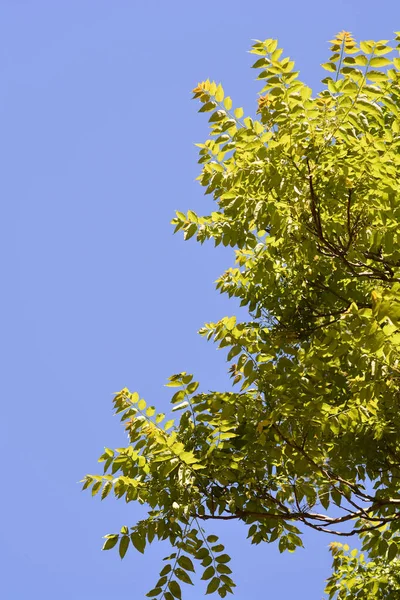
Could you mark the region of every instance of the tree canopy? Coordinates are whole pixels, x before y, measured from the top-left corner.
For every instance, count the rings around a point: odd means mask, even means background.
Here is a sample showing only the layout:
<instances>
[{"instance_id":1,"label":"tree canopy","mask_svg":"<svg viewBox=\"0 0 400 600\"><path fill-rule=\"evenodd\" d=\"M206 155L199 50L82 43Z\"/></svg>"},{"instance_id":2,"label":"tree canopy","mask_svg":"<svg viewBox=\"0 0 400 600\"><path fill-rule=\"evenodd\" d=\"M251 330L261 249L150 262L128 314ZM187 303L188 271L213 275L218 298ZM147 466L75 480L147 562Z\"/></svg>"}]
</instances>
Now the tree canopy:
<instances>
[{"instance_id":1,"label":"tree canopy","mask_svg":"<svg viewBox=\"0 0 400 600\"><path fill-rule=\"evenodd\" d=\"M192 90L202 113L209 113L210 136L199 146L200 183L215 200L215 210L208 215L178 212L172 222L185 239L209 240L235 249L235 263L216 282L219 291L237 299L249 310L246 322L231 316L206 324L199 333L226 349L233 386L227 391L203 392L194 377L184 372L170 376L172 411L180 417L174 420L160 414L135 392L123 389L113 400L128 435L129 445L115 450L107 448L99 460L104 463L104 475L87 475L82 486L103 499L110 494L149 506L147 518L107 536L103 549L117 547L122 558L131 545L141 552L155 539L168 540L173 549L148 596L168 600L181 599L181 583L192 584L190 572L199 571L207 594L215 592L223 598L234 589L228 553L211 528L214 520L240 520L246 525L251 544L277 543L280 551L296 551L305 528L345 539L358 538L361 550L351 550L346 543L332 542L333 571L324 589L329 598L398 598L400 593L399 557L400 543L400 180L400 32L392 45L386 40L356 42L348 31L339 33L330 43L331 58L321 66L328 72L317 94L301 81L291 58L284 58L276 40L256 41L252 48L261 87L256 115L246 118L219 84L206 80Z\"/></svg>"}]
</instances>

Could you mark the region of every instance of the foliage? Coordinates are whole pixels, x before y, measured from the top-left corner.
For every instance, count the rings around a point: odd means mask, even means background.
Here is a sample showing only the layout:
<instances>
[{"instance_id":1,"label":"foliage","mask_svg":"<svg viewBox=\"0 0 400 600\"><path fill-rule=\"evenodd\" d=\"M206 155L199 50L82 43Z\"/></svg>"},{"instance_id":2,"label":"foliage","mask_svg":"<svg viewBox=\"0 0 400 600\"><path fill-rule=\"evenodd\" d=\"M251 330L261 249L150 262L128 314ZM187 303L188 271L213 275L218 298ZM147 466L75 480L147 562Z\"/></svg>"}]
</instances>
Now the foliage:
<instances>
[{"instance_id":1,"label":"foliage","mask_svg":"<svg viewBox=\"0 0 400 600\"><path fill-rule=\"evenodd\" d=\"M329 72L318 95L300 81L290 58L283 58L275 40L257 41L252 48L262 86L256 118L245 117L217 83L206 81L196 86L193 97L201 102L200 112L210 113L210 139L198 145L202 170L198 181L215 200L215 211L206 216L177 212L172 224L188 238L234 247L237 263L220 277L216 287L248 308L249 320L239 323L234 316L206 324L200 333L226 349L234 386L230 392L201 392L190 374L182 373L170 377L173 412L180 412L179 421L170 420L126 388L116 395L113 403L128 432L130 444L114 451L107 448L99 461L104 461L104 475L86 476L84 486L104 498L110 494L149 506L148 518L105 538L104 550L117 546L122 558L131 544L141 553L154 538L169 541L173 549L149 598L181 599L181 583L192 584L191 573L199 568L208 594L216 592L223 598L234 589L228 555L217 537L203 528L207 521L236 519L245 523L252 544L276 542L281 552L302 546L301 533L305 527L337 536L358 538L370 562L356 551L347 552L348 546L332 545L334 572L325 589L330 598L391 598L400 587L397 569L400 540L399 348L400 344L400 212L398 175L400 160L400 58L394 56L400 41L399 33L393 48L386 40L356 42L348 32L341 32L331 43L331 58L322 66Z\"/></svg>"},{"instance_id":2,"label":"foliage","mask_svg":"<svg viewBox=\"0 0 400 600\"><path fill-rule=\"evenodd\" d=\"M342 599L349 598L386 600L399 598L400 582L400 559L392 557L391 561L379 560L366 561L364 555L356 549L350 550L348 544L331 543L331 551L334 557L333 565L335 570L329 580L325 591L329 593L331 598L336 594L335 598ZM397 544L394 545L393 557L397 556Z\"/></svg>"}]
</instances>

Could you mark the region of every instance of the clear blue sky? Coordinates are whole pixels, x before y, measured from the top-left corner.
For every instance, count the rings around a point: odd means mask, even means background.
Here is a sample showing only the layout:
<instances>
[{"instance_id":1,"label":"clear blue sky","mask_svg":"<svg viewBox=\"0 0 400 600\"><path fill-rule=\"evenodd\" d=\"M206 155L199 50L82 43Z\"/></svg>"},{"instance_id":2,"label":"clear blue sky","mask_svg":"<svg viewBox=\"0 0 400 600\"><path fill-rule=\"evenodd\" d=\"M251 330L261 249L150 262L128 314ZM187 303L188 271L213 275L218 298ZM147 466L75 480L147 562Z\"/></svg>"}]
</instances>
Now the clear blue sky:
<instances>
[{"instance_id":1,"label":"clear blue sky","mask_svg":"<svg viewBox=\"0 0 400 600\"><path fill-rule=\"evenodd\" d=\"M253 38L276 37L298 64L303 80L315 87L324 74L318 65L327 59L327 42L338 30L349 29L359 38L391 38L393 30L400 29L399 0L386 0L381 7L371 0L340 0L330 3L319 0L254 1L132 0L1 0L0 7L1 206L2 308L1 341L2 388L0 434L2 464L0 548L1 584L4 600L103 600L113 598L141 599L157 576L160 557L168 553L167 547L154 547L145 557L130 551L122 563L116 552L101 553L102 535L134 523L141 513L135 505L109 500L102 503L81 492L77 482L84 474L97 471L97 459L105 446L121 446L127 441L117 419L112 417L111 394L126 385L164 409L169 395L163 386L169 374L183 370L194 372L206 389L227 386L225 356L195 334L202 323L235 312L235 305L214 291L214 281L231 260L230 252L190 243L173 234L169 223L175 209L208 211L211 203L194 180L198 173L194 143L203 140L207 133L206 117L197 114L189 92L197 82L208 77L221 80L236 104L254 113L257 88L247 51ZM274 546L250 547L241 526L218 527L233 558L238 600L253 598L319 600L330 569L329 537L306 535L307 550L282 557ZM187 590L186 600L204 597L203 587Z\"/></svg>"}]
</instances>

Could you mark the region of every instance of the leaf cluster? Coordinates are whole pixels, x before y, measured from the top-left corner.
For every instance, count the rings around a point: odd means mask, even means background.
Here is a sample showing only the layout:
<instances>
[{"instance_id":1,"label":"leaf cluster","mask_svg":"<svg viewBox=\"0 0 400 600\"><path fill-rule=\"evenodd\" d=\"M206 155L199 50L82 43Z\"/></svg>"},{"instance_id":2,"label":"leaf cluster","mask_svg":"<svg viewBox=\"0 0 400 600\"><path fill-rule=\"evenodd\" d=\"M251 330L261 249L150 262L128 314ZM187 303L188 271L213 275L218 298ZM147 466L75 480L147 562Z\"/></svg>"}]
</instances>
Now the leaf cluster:
<instances>
[{"instance_id":1,"label":"leaf cluster","mask_svg":"<svg viewBox=\"0 0 400 600\"><path fill-rule=\"evenodd\" d=\"M217 290L237 298L248 311L248 320L240 323L234 315L205 325L199 333L226 350L233 391L200 391L199 384L184 372L172 376L167 385L173 388L172 410L181 416L172 421L125 388L115 396L114 405L126 428L130 445L116 450L106 449L101 458L105 474L86 476L84 486L104 498L111 492L128 502L137 501L150 507L147 519L106 537L104 550L117 546L122 559L131 545L141 552L155 539L168 540L174 549L148 597L181 598L181 583L191 584L195 565L201 570L207 594L217 592L222 598L233 591L228 554L213 534L206 533L205 522L219 520L240 520L246 528L251 543L277 543L280 551L293 551L302 546L301 533L307 528L344 537L360 537L362 554L337 544L332 546L334 571L325 588L330 598L389 598L400 590L397 571L400 522L400 413L400 186L399 182L400 144L400 34L392 45L386 40L356 42L350 32L341 32L332 40L321 91L316 94L300 80L293 61L284 55L276 40L256 41L252 48L261 88L254 117L245 117L220 85L207 79L192 90L202 112L209 115L210 136L199 148L200 183L215 200L215 210L206 215L178 211L173 221L176 230L202 243L208 240L235 249L235 263L217 280Z\"/></svg>"}]
</instances>

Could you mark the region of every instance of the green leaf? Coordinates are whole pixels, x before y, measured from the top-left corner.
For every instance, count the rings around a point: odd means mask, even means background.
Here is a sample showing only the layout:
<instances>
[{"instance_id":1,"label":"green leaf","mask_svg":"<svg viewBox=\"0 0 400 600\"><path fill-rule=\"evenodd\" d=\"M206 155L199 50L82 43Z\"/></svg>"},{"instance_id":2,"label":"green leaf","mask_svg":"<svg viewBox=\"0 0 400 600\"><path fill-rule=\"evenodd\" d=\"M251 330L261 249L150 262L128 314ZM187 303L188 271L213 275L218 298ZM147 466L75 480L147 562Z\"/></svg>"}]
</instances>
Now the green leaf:
<instances>
[{"instance_id":1,"label":"green leaf","mask_svg":"<svg viewBox=\"0 0 400 600\"><path fill-rule=\"evenodd\" d=\"M204 548L201 548L196 552L195 557L197 560L201 560L210 555L208 549L203 547Z\"/></svg>"},{"instance_id":2,"label":"green leaf","mask_svg":"<svg viewBox=\"0 0 400 600\"><path fill-rule=\"evenodd\" d=\"M228 362L229 361L231 360L241 352L241 347L239 346L233 346L229 352L227 358Z\"/></svg>"},{"instance_id":3,"label":"green leaf","mask_svg":"<svg viewBox=\"0 0 400 600\"><path fill-rule=\"evenodd\" d=\"M222 554L222 555L217 556L215 560L216 560L216 562L220 564L223 563L228 563L231 559L231 557L230 556L226 554Z\"/></svg>"},{"instance_id":4,"label":"green leaf","mask_svg":"<svg viewBox=\"0 0 400 600\"><path fill-rule=\"evenodd\" d=\"M195 572L193 571L195 571L193 564L191 560L188 556L182 555L181 555L177 561L180 567L187 571Z\"/></svg>"},{"instance_id":5,"label":"green leaf","mask_svg":"<svg viewBox=\"0 0 400 600\"><path fill-rule=\"evenodd\" d=\"M111 549L117 544L119 539L119 535L118 534L115 534L106 536L106 540L103 546L102 550L107 550Z\"/></svg>"},{"instance_id":6,"label":"green leaf","mask_svg":"<svg viewBox=\"0 0 400 600\"><path fill-rule=\"evenodd\" d=\"M213 577L215 578L212 578L207 587L206 591L206 595L214 593L218 588L220 582L218 577Z\"/></svg>"},{"instance_id":7,"label":"green leaf","mask_svg":"<svg viewBox=\"0 0 400 600\"><path fill-rule=\"evenodd\" d=\"M130 537L132 544L140 553L144 553L146 542L145 538L138 533L137 532L133 532Z\"/></svg>"},{"instance_id":8,"label":"green leaf","mask_svg":"<svg viewBox=\"0 0 400 600\"><path fill-rule=\"evenodd\" d=\"M185 230L184 239L187 240L188 240L193 237L193 236L197 231L197 224L193 223L191 223ZM169 386L171 386L171 384L166 384Z\"/></svg>"},{"instance_id":9,"label":"green leaf","mask_svg":"<svg viewBox=\"0 0 400 600\"><path fill-rule=\"evenodd\" d=\"M207 536L207 542L209 542L211 544L217 542L219 538L217 537L219 536L214 535L211 535Z\"/></svg>"},{"instance_id":10,"label":"green leaf","mask_svg":"<svg viewBox=\"0 0 400 600\"><path fill-rule=\"evenodd\" d=\"M155 597L161 594L162 592L162 588L158 587L153 589L146 594L146 597Z\"/></svg>"},{"instance_id":11,"label":"green leaf","mask_svg":"<svg viewBox=\"0 0 400 600\"><path fill-rule=\"evenodd\" d=\"M207 580L214 576L215 572L215 568L211 565L205 569L203 574L201 578L203 580Z\"/></svg>"},{"instance_id":12,"label":"green leaf","mask_svg":"<svg viewBox=\"0 0 400 600\"><path fill-rule=\"evenodd\" d=\"M170 592L173 596L179 600L181 600L181 590L180 585L175 581L173 580L168 583L168 588Z\"/></svg>"},{"instance_id":13,"label":"green leaf","mask_svg":"<svg viewBox=\"0 0 400 600\"><path fill-rule=\"evenodd\" d=\"M186 390L188 394L192 394L198 389L199 385L199 383L197 382L192 382L187 386Z\"/></svg>"},{"instance_id":14,"label":"green leaf","mask_svg":"<svg viewBox=\"0 0 400 600\"><path fill-rule=\"evenodd\" d=\"M232 570L225 564L219 564L218 563L217 568L218 573L223 574L231 574L232 572Z\"/></svg>"},{"instance_id":15,"label":"green leaf","mask_svg":"<svg viewBox=\"0 0 400 600\"><path fill-rule=\"evenodd\" d=\"M217 103L213 101L209 101L204 104L203 105L199 110L199 112L208 112L214 109L217 105Z\"/></svg>"},{"instance_id":16,"label":"green leaf","mask_svg":"<svg viewBox=\"0 0 400 600\"><path fill-rule=\"evenodd\" d=\"M181 401L185 398L186 395L185 390L180 390L174 394L171 399L171 403L174 404Z\"/></svg>"},{"instance_id":17,"label":"green leaf","mask_svg":"<svg viewBox=\"0 0 400 600\"><path fill-rule=\"evenodd\" d=\"M92 488L92 496L95 496L99 491L102 485L102 481L95 482Z\"/></svg>"},{"instance_id":18,"label":"green leaf","mask_svg":"<svg viewBox=\"0 0 400 600\"><path fill-rule=\"evenodd\" d=\"M209 120L210 123L218 122L222 120L226 117L226 112L223 110L216 110L211 116Z\"/></svg>"},{"instance_id":19,"label":"green leaf","mask_svg":"<svg viewBox=\"0 0 400 600\"><path fill-rule=\"evenodd\" d=\"M120 540L119 549L119 554L121 558L122 559L123 559L127 551L129 544L129 536L125 535L123 535Z\"/></svg>"},{"instance_id":20,"label":"green leaf","mask_svg":"<svg viewBox=\"0 0 400 600\"><path fill-rule=\"evenodd\" d=\"M163 576L167 575L171 570L172 568L170 564L166 564L160 572L160 577Z\"/></svg>"},{"instance_id":21,"label":"green leaf","mask_svg":"<svg viewBox=\"0 0 400 600\"><path fill-rule=\"evenodd\" d=\"M174 572L177 578L183 582L189 584L193 585L193 583L190 577L187 573L187 572L182 569L178 567L179 568L176 568Z\"/></svg>"},{"instance_id":22,"label":"green leaf","mask_svg":"<svg viewBox=\"0 0 400 600\"><path fill-rule=\"evenodd\" d=\"M86 476L84 480L84 485L83 483L82 490L88 489L87 488L93 483L93 479L88 476Z\"/></svg>"},{"instance_id":23,"label":"green leaf","mask_svg":"<svg viewBox=\"0 0 400 600\"><path fill-rule=\"evenodd\" d=\"M399 551L398 545L394 542L392 542L389 547L387 557L388 561L392 561L394 559L398 557Z\"/></svg>"},{"instance_id":24,"label":"green leaf","mask_svg":"<svg viewBox=\"0 0 400 600\"><path fill-rule=\"evenodd\" d=\"M281 553L288 549L287 539L285 536L282 536L279 541L278 546L279 552Z\"/></svg>"}]
</instances>

